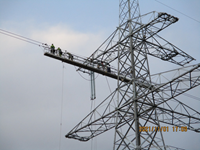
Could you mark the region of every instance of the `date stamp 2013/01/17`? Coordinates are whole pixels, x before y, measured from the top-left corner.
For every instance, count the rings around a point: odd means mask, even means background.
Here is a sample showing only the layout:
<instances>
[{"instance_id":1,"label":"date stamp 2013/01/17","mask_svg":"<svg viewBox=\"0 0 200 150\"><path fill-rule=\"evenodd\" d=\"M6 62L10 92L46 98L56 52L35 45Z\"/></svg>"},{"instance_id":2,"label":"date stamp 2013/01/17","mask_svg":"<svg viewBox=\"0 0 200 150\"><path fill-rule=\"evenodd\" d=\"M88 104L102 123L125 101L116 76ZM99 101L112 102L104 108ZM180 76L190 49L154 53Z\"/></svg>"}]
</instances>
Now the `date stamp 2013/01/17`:
<instances>
[{"instance_id":1,"label":"date stamp 2013/01/17","mask_svg":"<svg viewBox=\"0 0 200 150\"><path fill-rule=\"evenodd\" d=\"M140 132L151 132L156 131L161 132L159 131L164 132L169 132L169 127L167 126L160 126L162 127L156 126L140 126L139 129ZM183 132L187 132L187 126L177 127L179 126L173 126L172 129L173 132L178 132L179 131Z\"/></svg>"}]
</instances>

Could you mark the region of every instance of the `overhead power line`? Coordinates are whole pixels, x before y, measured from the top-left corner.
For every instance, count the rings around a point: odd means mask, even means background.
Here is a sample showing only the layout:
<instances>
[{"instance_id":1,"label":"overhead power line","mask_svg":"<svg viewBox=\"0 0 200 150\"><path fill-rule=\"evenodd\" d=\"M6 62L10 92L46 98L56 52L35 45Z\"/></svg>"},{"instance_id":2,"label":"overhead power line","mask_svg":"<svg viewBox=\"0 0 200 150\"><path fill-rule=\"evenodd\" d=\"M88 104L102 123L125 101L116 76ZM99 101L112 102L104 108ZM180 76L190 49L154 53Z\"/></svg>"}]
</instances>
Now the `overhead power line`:
<instances>
[{"instance_id":1,"label":"overhead power line","mask_svg":"<svg viewBox=\"0 0 200 150\"><path fill-rule=\"evenodd\" d=\"M2 31L16 36L29 40L37 43L41 43L42 45L42 42L37 41L23 36L10 32L2 29L0 29Z\"/></svg>"},{"instance_id":2,"label":"overhead power line","mask_svg":"<svg viewBox=\"0 0 200 150\"><path fill-rule=\"evenodd\" d=\"M21 40L35 45L39 45L40 47L40 45L30 41L17 37L16 37L12 35L10 35L6 33L0 32L2 34L15 38L19 40Z\"/></svg>"},{"instance_id":3,"label":"overhead power line","mask_svg":"<svg viewBox=\"0 0 200 150\"><path fill-rule=\"evenodd\" d=\"M186 93L184 93L182 94L190 98L200 101L200 98L193 95Z\"/></svg>"},{"instance_id":4,"label":"overhead power line","mask_svg":"<svg viewBox=\"0 0 200 150\"><path fill-rule=\"evenodd\" d=\"M157 0L154 0L157 2L175 11L178 12L183 15L199 23L200 23L200 21L198 21L198 20L191 17L173 8Z\"/></svg>"},{"instance_id":5,"label":"overhead power line","mask_svg":"<svg viewBox=\"0 0 200 150\"><path fill-rule=\"evenodd\" d=\"M11 32L1 29L0 28L0 33L11 37L14 38L15 38L19 40L23 40L22 41L30 43L35 45L40 46L44 45L44 43L31 39L17 34Z\"/></svg>"}]
</instances>

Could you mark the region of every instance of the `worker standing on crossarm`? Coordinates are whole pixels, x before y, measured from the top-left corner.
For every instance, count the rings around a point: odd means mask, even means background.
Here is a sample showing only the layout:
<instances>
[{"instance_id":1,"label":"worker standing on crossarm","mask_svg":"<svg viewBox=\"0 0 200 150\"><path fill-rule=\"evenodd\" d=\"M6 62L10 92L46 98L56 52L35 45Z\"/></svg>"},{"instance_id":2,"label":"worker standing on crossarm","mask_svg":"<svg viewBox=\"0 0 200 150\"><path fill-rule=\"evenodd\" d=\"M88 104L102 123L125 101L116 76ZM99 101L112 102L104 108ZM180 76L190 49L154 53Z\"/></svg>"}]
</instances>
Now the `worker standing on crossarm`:
<instances>
[{"instance_id":1,"label":"worker standing on crossarm","mask_svg":"<svg viewBox=\"0 0 200 150\"><path fill-rule=\"evenodd\" d=\"M73 62L73 55L72 54L68 52L67 55L68 53L69 59L71 59Z\"/></svg>"},{"instance_id":2,"label":"worker standing on crossarm","mask_svg":"<svg viewBox=\"0 0 200 150\"><path fill-rule=\"evenodd\" d=\"M51 53L53 53L54 55L55 51L55 46L52 44L50 48L51 48Z\"/></svg>"},{"instance_id":3,"label":"worker standing on crossarm","mask_svg":"<svg viewBox=\"0 0 200 150\"><path fill-rule=\"evenodd\" d=\"M110 65L111 64L107 63L107 72L110 73L111 73L111 70Z\"/></svg>"},{"instance_id":4,"label":"worker standing on crossarm","mask_svg":"<svg viewBox=\"0 0 200 150\"><path fill-rule=\"evenodd\" d=\"M61 49L60 48L59 46L57 50L57 51L60 57L61 57L62 53Z\"/></svg>"}]
</instances>

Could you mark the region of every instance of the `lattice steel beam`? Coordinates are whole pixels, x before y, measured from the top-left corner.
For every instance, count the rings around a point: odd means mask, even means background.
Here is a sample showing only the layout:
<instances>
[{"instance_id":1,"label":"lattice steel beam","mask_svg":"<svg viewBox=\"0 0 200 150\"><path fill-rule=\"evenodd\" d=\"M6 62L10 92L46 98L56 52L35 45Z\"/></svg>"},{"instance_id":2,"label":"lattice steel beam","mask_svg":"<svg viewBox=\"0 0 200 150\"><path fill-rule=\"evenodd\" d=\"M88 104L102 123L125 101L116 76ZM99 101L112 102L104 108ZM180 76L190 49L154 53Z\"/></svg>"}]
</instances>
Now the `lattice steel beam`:
<instances>
[{"instance_id":1,"label":"lattice steel beam","mask_svg":"<svg viewBox=\"0 0 200 150\"><path fill-rule=\"evenodd\" d=\"M182 126L187 126L189 130L200 132L200 128L196 128L191 125L200 123L200 114L199 112L184 104L177 100L176 101L184 107L186 113L182 113L178 112L174 109L170 108L170 106L166 107L158 106L174 98L182 93L187 91L199 85L200 85L200 63L194 67L183 74L175 78L169 82L162 85L153 90L145 95L143 95L134 100L138 102L140 108L138 113L141 118L146 120L149 115L148 113L156 110L158 115L165 113L168 117L164 119L158 118L160 122L166 123L171 125ZM132 106L133 101L131 99L126 101L128 102L122 104L116 111L114 101L114 96L116 96L117 90L116 90L96 108L82 121L71 131L65 136L69 138L74 138L82 141L86 141L94 137L115 127L115 121L116 113L120 112L119 113L122 119L122 121L118 124L122 125L130 121L134 120L133 116L134 112ZM94 113L98 112L98 108L105 104L108 100L108 104L103 110L103 112L98 119L92 121L92 117ZM172 89L171 88L174 83L177 84L177 82L188 82L189 87L184 87L180 88ZM165 99L158 93L168 91L170 88L172 91L170 95L166 94ZM81 137L77 134L83 132L88 132L92 135L85 137ZM155 92L159 98L152 100L151 94ZM151 114L149 120L155 117ZM92 126L95 126L96 130L92 130ZM195 73L193 77L191 73ZM112 107L112 111L108 111L111 109Z\"/></svg>"}]
</instances>

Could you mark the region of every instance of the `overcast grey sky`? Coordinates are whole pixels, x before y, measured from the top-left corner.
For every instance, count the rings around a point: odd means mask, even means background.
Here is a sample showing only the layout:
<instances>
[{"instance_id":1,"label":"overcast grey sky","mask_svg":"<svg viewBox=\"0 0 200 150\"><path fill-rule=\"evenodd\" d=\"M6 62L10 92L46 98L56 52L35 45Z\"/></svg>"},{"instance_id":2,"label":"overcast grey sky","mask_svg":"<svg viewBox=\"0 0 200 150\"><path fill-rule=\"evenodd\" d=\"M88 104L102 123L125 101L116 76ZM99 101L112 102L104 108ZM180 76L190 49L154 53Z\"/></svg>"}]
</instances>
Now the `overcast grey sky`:
<instances>
[{"instance_id":1,"label":"overcast grey sky","mask_svg":"<svg viewBox=\"0 0 200 150\"><path fill-rule=\"evenodd\" d=\"M91 111L90 90L90 83L82 78L76 71L75 67L43 56L43 48L0 34L0 43L1 47L0 62L0 150L59 150L60 131L61 103L63 96L63 106L61 140L61 150L87 150L91 149L91 141L85 143L76 140L66 139L64 136ZM90 0L73 0L68 1L60 0L0 0L0 29L4 29L44 43L52 44L82 56L88 56L115 30L118 25L118 15L119 9L117 0L98 0L94 1ZM160 35L196 59L192 64L200 63L200 23L189 18L153 0L140 0L141 14L153 11L166 12L179 18L178 22L165 29ZM200 147L200 134L189 131L186 133L176 133L170 132L164 134L165 144L176 146L181 148L198 150ZM198 20L200 12L200 0L165 0L164 3L173 8ZM93 145L99 150L111 150L113 145L114 132L110 131L101 135L93 140ZM104 99L110 92L106 80L104 76L99 75L96 81L97 100L95 101L96 105ZM180 67L159 60L150 58L150 68L153 73ZM199 111L200 105L199 101L182 96L179 100L182 100L192 107ZM200 97L200 87L187 92L197 97ZM110 87L114 90L117 83L109 78ZM89 78L86 74L82 76ZM62 84L64 92L62 94Z\"/></svg>"}]
</instances>

